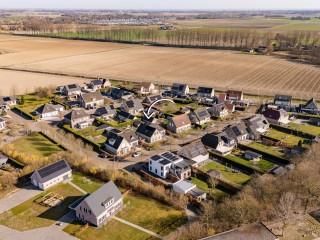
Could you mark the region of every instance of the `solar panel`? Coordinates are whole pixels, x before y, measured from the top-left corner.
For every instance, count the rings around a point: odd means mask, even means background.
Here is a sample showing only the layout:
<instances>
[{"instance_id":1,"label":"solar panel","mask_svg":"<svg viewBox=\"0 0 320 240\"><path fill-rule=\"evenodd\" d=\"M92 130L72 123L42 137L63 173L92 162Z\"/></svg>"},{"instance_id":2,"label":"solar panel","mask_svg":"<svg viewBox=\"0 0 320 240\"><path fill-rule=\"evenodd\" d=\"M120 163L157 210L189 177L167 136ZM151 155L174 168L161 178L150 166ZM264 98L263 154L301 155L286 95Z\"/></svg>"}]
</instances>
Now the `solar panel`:
<instances>
[{"instance_id":1,"label":"solar panel","mask_svg":"<svg viewBox=\"0 0 320 240\"><path fill-rule=\"evenodd\" d=\"M38 171L39 175L43 178L52 174L65 168L67 168L67 166L65 162L65 161L62 160L52 164L53 165L50 165L39 170Z\"/></svg>"},{"instance_id":2,"label":"solar panel","mask_svg":"<svg viewBox=\"0 0 320 240\"><path fill-rule=\"evenodd\" d=\"M72 84L68 86L70 90L71 89L77 88L76 84Z\"/></svg>"},{"instance_id":3,"label":"solar panel","mask_svg":"<svg viewBox=\"0 0 320 240\"><path fill-rule=\"evenodd\" d=\"M7 102L8 101L12 100L11 99L10 97L4 97L3 100Z\"/></svg>"},{"instance_id":4,"label":"solar panel","mask_svg":"<svg viewBox=\"0 0 320 240\"><path fill-rule=\"evenodd\" d=\"M203 117L207 115L206 111L202 111L198 113L199 117Z\"/></svg>"},{"instance_id":5,"label":"solar panel","mask_svg":"<svg viewBox=\"0 0 320 240\"><path fill-rule=\"evenodd\" d=\"M126 104L129 108L133 108L134 107L134 103L131 99L130 101L127 101Z\"/></svg>"},{"instance_id":6,"label":"solar panel","mask_svg":"<svg viewBox=\"0 0 320 240\"><path fill-rule=\"evenodd\" d=\"M233 132L237 135L235 136L240 136L241 134L241 133L238 127L234 126L232 128Z\"/></svg>"}]
</instances>

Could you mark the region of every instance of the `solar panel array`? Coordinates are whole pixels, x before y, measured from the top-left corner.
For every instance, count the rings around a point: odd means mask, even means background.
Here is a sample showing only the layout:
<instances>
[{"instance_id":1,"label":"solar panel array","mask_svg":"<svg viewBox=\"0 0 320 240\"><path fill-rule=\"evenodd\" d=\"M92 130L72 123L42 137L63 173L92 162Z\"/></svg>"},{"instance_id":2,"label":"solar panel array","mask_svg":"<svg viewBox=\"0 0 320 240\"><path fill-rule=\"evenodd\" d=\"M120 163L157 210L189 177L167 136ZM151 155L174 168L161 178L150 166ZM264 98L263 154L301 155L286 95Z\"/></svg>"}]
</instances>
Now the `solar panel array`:
<instances>
[{"instance_id":1,"label":"solar panel array","mask_svg":"<svg viewBox=\"0 0 320 240\"><path fill-rule=\"evenodd\" d=\"M162 154L162 156L172 161L178 160L179 158L179 157L171 153L167 152L166 152Z\"/></svg>"},{"instance_id":2,"label":"solar panel array","mask_svg":"<svg viewBox=\"0 0 320 240\"><path fill-rule=\"evenodd\" d=\"M44 178L50 175L63 169L68 167L64 160L62 160L57 162L56 162L51 165L50 165L39 170L38 171L39 175L43 178Z\"/></svg>"},{"instance_id":3,"label":"solar panel array","mask_svg":"<svg viewBox=\"0 0 320 240\"><path fill-rule=\"evenodd\" d=\"M72 89L77 88L76 84L70 84L72 85L68 85L69 89Z\"/></svg>"},{"instance_id":4,"label":"solar panel array","mask_svg":"<svg viewBox=\"0 0 320 240\"><path fill-rule=\"evenodd\" d=\"M158 155L154 155L156 156L152 156L151 159L155 161L160 160L162 158Z\"/></svg>"},{"instance_id":5,"label":"solar panel array","mask_svg":"<svg viewBox=\"0 0 320 240\"><path fill-rule=\"evenodd\" d=\"M126 103L129 108L133 108L134 107L134 103L131 99L130 101L127 101Z\"/></svg>"},{"instance_id":6,"label":"solar panel array","mask_svg":"<svg viewBox=\"0 0 320 240\"><path fill-rule=\"evenodd\" d=\"M10 97L5 97L2 99L6 102L11 100Z\"/></svg>"},{"instance_id":7,"label":"solar panel array","mask_svg":"<svg viewBox=\"0 0 320 240\"><path fill-rule=\"evenodd\" d=\"M203 111L201 111L198 113L199 117L203 117L207 115L207 113L204 109Z\"/></svg>"},{"instance_id":8,"label":"solar panel array","mask_svg":"<svg viewBox=\"0 0 320 240\"><path fill-rule=\"evenodd\" d=\"M234 126L233 125L232 129L236 136L240 136L241 134L241 133L238 127Z\"/></svg>"}]
</instances>

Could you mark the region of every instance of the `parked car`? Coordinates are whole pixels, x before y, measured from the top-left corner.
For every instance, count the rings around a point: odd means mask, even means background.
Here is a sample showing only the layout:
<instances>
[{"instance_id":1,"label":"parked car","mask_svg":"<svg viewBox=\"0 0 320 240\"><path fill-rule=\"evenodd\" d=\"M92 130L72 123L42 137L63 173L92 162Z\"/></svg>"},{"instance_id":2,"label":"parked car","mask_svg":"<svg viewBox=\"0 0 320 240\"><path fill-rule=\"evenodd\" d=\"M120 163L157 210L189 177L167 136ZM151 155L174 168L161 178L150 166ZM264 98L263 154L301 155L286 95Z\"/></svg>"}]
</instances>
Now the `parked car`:
<instances>
[{"instance_id":1,"label":"parked car","mask_svg":"<svg viewBox=\"0 0 320 240\"><path fill-rule=\"evenodd\" d=\"M136 152L132 154L132 157L136 158L137 157L141 156L141 152Z\"/></svg>"},{"instance_id":2,"label":"parked car","mask_svg":"<svg viewBox=\"0 0 320 240\"><path fill-rule=\"evenodd\" d=\"M107 158L108 156L104 153L100 153L98 156L98 157L103 158Z\"/></svg>"}]
</instances>

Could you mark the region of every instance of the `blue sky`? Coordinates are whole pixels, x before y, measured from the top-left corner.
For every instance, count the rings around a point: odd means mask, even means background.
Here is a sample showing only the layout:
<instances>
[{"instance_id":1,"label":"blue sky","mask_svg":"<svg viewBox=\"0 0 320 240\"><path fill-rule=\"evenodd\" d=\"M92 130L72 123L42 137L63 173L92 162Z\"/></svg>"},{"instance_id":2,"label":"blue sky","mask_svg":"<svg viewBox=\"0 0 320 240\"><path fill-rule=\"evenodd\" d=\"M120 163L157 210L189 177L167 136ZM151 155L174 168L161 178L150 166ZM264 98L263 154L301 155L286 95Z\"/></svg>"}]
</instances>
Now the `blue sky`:
<instances>
[{"instance_id":1,"label":"blue sky","mask_svg":"<svg viewBox=\"0 0 320 240\"><path fill-rule=\"evenodd\" d=\"M198 9L215 10L250 9L320 9L320 0L112 0L114 1L108 0L0 0L0 8L35 8L76 9L74 8L81 9Z\"/></svg>"}]
</instances>

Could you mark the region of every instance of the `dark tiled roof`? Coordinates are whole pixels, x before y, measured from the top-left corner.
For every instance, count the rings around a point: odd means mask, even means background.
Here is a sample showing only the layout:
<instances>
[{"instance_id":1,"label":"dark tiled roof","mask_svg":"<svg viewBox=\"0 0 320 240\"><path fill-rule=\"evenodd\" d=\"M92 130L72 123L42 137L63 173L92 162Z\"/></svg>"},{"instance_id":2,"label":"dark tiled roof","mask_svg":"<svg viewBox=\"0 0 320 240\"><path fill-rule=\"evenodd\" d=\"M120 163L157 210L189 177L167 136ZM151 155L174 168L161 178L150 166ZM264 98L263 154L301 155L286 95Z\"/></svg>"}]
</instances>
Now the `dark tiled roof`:
<instances>
[{"instance_id":1,"label":"dark tiled roof","mask_svg":"<svg viewBox=\"0 0 320 240\"><path fill-rule=\"evenodd\" d=\"M211 94L213 90L213 88L203 87L199 87L197 91L198 95L200 93L207 94Z\"/></svg>"},{"instance_id":2,"label":"dark tiled roof","mask_svg":"<svg viewBox=\"0 0 320 240\"><path fill-rule=\"evenodd\" d=\"M91 115L89 115L82 110L74 110L64 116L66 118L70 120L74 120L90 116Z\"/></svg>"},{"instance_id":3,"label":"dark tiled roof","mask_svg":"<svg viewBox=\"0 0 320 240\"><path fill-rule=\"evenodd\" d=\"M113 105L109 105L111 106L108 106L97 108L94 114L99 116L108 115L113 115L117 112L116 111Z\"/></svg>"},{"instance_id":4,"label":"dark tiled roof","mask_svg":"<svg viewBox=\"0 0 320 240\"><path fill-rule=\"evenodd\" d=\"M89 92L91 93L86 93L81 95L80 98L82 98L85 103L87 103L97 101L103 100L103 98L101 92Z\"/></svg>"},{"instance_id":5,"label":"dark tiled roof","mask_svg":"<svg viewBox=\"0 0 320 240\"><path fill-rule=\"evenodd\" d=\"M290 102L292 100L292 96L286 95L275 95L275 101L286 101Z\"/></svg>"},{"instance_id":6,"label":"dark tiled roof","mask_svg":"<svg viewBox=\"0 0 320 240\"><path fill-rule=\"evenodd\" d=\"M203 156L208 154L208 152L207 150L201 141L198 141L191 143L184 146L179 150L177 154L182 156L188 159L192 159L202 155Z\"/></svg>"},{"instance_id":7,"label":"dark tiled roof","mask_svg":"<svg viewBox=\"0 0 320 240\"><path fill-rule=\"evenodd\" d=\"M160 131L163 130L159 125L150 125L145 123L141 123L136 131L136 133L139 133L148 137L152 137L154 133L158 130Z\"/></svg>"},{"instance_id":8,"label":"dark tiled roof","mask_svg":"<svg viewBox=\"0 0 320 240\"><path fill-rule=\"evenodd\" d=\"M118 118L120 116L129 120L133 120L135 117L129 113L124 111L119 111L117 114Z\"/></svg>"},{"instance_id":9,"label":"dark tiled roof","mask_svg":"<svg viewBox=\"0 0 320 240\"><path fill-rule=\"evenodd\" d=\"M70 171L71 171L71 169L69 165L65 159L63 159L54 163L44 167L34 172L33 175L35 174L36 175L39 177L39 181L42 183L46 182L61 175Z\"/></svg>"}]
</instances>

